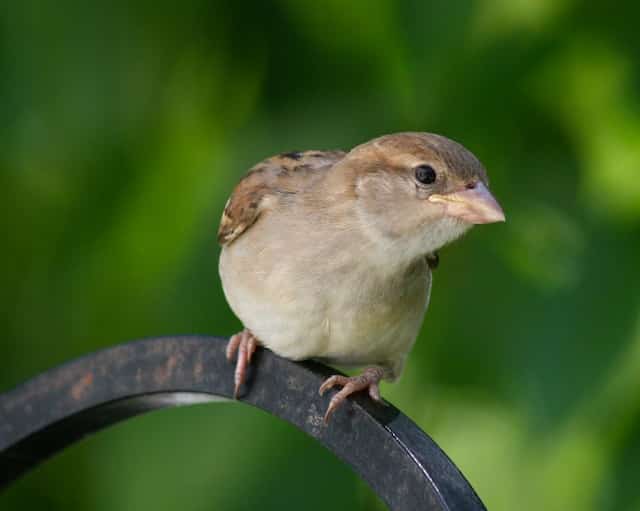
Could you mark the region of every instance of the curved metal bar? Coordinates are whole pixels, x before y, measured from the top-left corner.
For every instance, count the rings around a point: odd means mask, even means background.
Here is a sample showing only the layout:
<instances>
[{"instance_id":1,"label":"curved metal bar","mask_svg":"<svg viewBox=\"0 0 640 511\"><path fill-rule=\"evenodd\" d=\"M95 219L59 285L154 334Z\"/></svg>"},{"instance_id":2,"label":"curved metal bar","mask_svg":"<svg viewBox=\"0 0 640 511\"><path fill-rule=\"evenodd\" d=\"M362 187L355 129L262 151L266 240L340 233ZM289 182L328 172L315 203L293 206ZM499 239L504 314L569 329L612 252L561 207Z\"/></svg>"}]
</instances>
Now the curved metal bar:
<instances>
[{"instance_id":1,"label":"curved metal bar","mask_svg":"<svg viewBox=\"0 0 640 511\"><path fill-rule=\"evenodd\" d=\"M0 395L0 488L58 451L89 434L135 415L160 408L231 397L233 393L233 365L226 360L224 352L226 340L221 338L188 336L150 339L117 346L86 356L46 372L12 390ZM261 348L255 355L245 393L240 401L253 405L289 422L313 437L351 466L393 510L479 511L486 509L465 478L439 447L407 417L391 405L381 406L363 395L348 400L333 416L328 426L323 425L323 414L330 398L318 396L319 384L335 370L314 362L294 363Z\"/></svg>"}]
</instances>

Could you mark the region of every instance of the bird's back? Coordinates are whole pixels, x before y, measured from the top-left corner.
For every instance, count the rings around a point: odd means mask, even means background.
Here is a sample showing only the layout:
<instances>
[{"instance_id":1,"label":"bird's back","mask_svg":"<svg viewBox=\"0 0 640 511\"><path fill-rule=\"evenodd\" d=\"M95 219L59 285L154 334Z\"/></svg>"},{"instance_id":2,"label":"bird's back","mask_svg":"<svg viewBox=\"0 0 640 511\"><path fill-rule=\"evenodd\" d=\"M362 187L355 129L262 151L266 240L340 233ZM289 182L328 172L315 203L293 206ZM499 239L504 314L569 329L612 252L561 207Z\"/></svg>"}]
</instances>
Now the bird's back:
<instances>
[{"instance_id":1,"label":"bird's back","mask_svg":"<svg viewBox=\"0 0 640 511\"><path fill-rule=\"evenodd\" d=\"M271 204L284 196L299 194L307 189L336 163L342 159L346 153L342 151L315 151L311 151L283 153L264 160L252 167L235 188L225 206L218 233L218 241L223 245L230 244L255 223L259 216L269 208Z\"/></svg>"}]
</instances>

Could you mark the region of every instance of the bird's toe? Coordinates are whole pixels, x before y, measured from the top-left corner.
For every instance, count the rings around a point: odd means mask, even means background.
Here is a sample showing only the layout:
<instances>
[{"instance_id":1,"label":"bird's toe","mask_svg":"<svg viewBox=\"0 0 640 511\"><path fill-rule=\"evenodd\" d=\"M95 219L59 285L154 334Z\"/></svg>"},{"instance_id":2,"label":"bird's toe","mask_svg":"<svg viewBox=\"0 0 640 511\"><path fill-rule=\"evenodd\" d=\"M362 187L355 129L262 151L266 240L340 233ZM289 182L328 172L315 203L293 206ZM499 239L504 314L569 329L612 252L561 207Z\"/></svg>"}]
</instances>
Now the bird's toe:
<instances>
[{"instance_id":1,"label":"bird's toe","mask_svg":"<svg viewBox=\"0 0 640 511\"><path fill-rule=\"evenodd\" d=\"M255 352L259 344L259 342L253 334L246 329L241 332L231 337L226 348L226 356L229 361L233 360L234 355L236 355L236 364L234 374L234 399L239 398L241 386L245 383L247 375L248 367Z\"/></svg>"},{"instance_id":2,"label":"bird's toe","mask_svg":"<svg viewBox=\"0 0 640 511\"><path fill-rule=\"evenodd\" d=\"M339 375L334 375L328 378L319 388L319 394L323 395L325 391L337 385L342 386L342 389L334 395L331 399L324 416L324 421L326 425L335 411L345 400L350 395L358 391L367 390L370 397L379 403L381 399L379 388L379 383L384 373L383 369L378 367L371 367L366 369L363 373L357 376L350 377Z\"/></svg>"}]
</instances>

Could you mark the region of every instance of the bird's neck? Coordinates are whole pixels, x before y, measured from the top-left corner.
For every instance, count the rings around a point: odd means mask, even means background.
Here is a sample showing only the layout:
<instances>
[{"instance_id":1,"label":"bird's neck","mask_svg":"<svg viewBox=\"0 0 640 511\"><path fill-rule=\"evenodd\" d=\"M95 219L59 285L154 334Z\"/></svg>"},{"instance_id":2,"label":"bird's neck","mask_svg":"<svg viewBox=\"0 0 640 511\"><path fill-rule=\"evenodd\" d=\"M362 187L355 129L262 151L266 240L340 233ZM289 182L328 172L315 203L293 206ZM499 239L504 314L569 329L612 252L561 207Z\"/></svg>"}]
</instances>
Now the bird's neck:
<instances>
[{"instance_id":1,"label":"bird's neck","mask_svg":"<svg viewBox=\"0 0 640 511\"><path fill-rule=\"evenodd\" d=\"M463 224L454 220L445 218L435 221L426 228L407 236L396 236L385 232L366 218L366 214L360 212L359 226L368 243L367 256L373 264L391 273L403 272L418 261L423 261L427 255L435 252L464 234L469 229L470 225Z\"/></svg>"}]
</instances>

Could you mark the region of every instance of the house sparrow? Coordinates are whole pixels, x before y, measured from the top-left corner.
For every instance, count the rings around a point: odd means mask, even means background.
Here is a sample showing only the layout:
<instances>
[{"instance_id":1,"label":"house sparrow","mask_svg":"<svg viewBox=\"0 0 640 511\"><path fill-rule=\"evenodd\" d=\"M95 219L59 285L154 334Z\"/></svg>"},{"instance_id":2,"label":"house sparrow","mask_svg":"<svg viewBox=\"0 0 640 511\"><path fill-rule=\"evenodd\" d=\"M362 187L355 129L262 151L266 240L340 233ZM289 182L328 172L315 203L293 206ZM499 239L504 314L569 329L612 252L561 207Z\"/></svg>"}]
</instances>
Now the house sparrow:
<instances>
[{"instance_id":1,"label":"house sparrow","mask_svg":"<svg viewBox=\"0 0 640 511\"><path fill-rule=\"evenodd\" d=\"M247 367L257 346L264 346L291 360L314 359L342 366L368 366L359 376L332 375L319 387L320 394L337 385L343 388L331 398L324 418L327 423L334 410L353 392L367 390L372 399L380 401L379 380L397 380L417 336L429 301L432 265L437 262L437 250L464 234L472 225L504 221L504 213L488 189L487 173L478 159L463 146L443 136L426 133L400 133L377 138L348 151L311 151L283 153L255 165L236 187L224 209L217 238L222 246L219 269L226 299L246 329L230 338L226 352L230 361L237 355L235 374L235 398L245 380Z\"/></svg>"}]
</instances>

